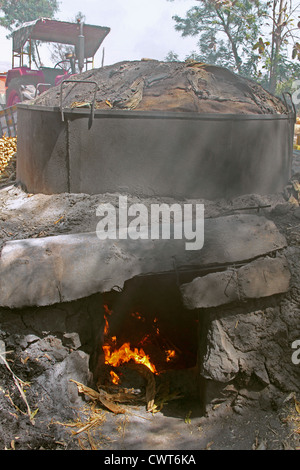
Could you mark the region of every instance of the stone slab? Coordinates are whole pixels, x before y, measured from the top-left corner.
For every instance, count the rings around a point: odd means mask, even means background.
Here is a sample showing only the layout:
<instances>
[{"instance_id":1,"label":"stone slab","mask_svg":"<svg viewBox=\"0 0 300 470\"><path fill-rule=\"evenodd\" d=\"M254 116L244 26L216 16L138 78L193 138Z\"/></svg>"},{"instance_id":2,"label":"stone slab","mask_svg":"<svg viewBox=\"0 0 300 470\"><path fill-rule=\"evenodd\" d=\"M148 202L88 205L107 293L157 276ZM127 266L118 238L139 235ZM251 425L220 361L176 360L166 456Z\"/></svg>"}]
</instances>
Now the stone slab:
<instances>
[{"instance_id":1,"label":"stone slab","mask_svg":"<svg viewBox=\"0 0 300 470\"><path fill-rule=\"evenodd\" d=\"M20 308L26 306L43 306L85 297L95 293L109 291L115 286L123 287L125 281L139 275L166 272L188 268L196 268L206 266L235 263L245 259L250 260L286 247L286 239L277 229L274 223L260 216L244 214L205 220L204 229L204 244L202 249L194 251L186 250L185 240L134 240L130 239L118 240L99 240L95 232L54 236L42 238L9 241L3 247L0 258L0 307Z\"/></svg>"},{"instance_id":2,"label":"stone slab","mask_svg":"<svg viewBox=\"0 0 300 470\"><path fill-rule=\"evenodd\" d=\"M181 293L185 307L190 309L216 307L222 305L241 300L266 297L288 291L291 275L287 260L283 255L275 258L268 257L255 260L237 269L231 268L222 272L211 273L202 277L197 277L191 282L181 286Z\"/></svg>"}]
</instances>

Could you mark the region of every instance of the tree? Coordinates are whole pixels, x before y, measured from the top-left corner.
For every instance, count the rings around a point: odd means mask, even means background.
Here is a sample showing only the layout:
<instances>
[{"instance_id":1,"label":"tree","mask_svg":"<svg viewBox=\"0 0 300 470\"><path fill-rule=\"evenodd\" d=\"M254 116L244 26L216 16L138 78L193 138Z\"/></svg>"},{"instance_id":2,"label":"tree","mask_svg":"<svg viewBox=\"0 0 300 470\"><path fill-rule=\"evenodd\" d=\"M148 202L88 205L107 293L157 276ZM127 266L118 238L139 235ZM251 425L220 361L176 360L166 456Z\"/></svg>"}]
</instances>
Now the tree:
<instances>
[{"instance_id":1,"label":"tree","mask_svg":"<svg viewBox=\"0 0 300 470\"><path fill-rule=\"evenodd\" d=\"M52 18L59 8L59 4L57 0L0 0L0 11L5 15L0 17L0 26L4 27L10 31L11 31L24 23L43 17L48 18ZM39 56L37 47L38 41L32 41L32 45L31 54L34 62L38 67Z\"/></svg>"},{"instance_id":2,"label":"tree","mask_svg":"<svg viewBox=\"0 0 300 470\"><path fill-rule=\"evenodd\" d=\"M176 23L175 29L181 32L183 36L198 35L199 39L198 43L199 49L198 56L193 53L193 57L205 62L225 66L245 76L258 80L273 93L283 91L285 87L290 86L294 79L300 75L300 65L296 59L300 59L300 41L298 37L300 22L296 20L299 4L294 7L291 0L195 0L199 5L191 8L186 14L186 18L173 17Z\"/></svg>"},{"instance_id":3,"label":"tree","mask_svg":"<svg viewBox=\"0 0 300 470\"><path fill-rule=\"evenodd\" d=\"M257 37L259 31L262 24L262 7L259 1L243 0L196 0L200 5L192 7L187 13L185 19L176 15L172 18L176 21L175 29L181 32L183 36L198 36L199 57L202 61L223 65L244 75L255 74L255 60L257 53L253 50L252 46Z\"/></svg>"},{"instance_id":4,"label":"tree","mask_svg":"<svg viewBox=\"0 0 300 470\"><path fill-rule=\"evenodd\" d=\"M169 51L168 55L166 56L165 61L170 62L177 62L179 61L179 57L178 54L173 51Z\"/></svg>"},{"instance_id":5,"label":"tree","mask_svg":"<svg viewBox=\"0 0 300 470\"><path fill-rule=\"evenodd\" d=\"M59 2L56 0L0 0L0 10L3 14L0 18L0 25L11 31L25 22L32 21L41 17L49 18L53 18L55 13L59 10Z\"/></svg>"},{"instance_id":6,"label":"tree","mask_svg":"<svg viewBox=\"0 0 300 470\"><path fill-rule=\"evenodd\" d=\"M264 14L265 19L266 33L262 35L254 46L260 53L260 58L264 64L263 67L267 73L268 89L275 94L277 87L281 85L284 80L293 80L297 75L297 79L300 72L300 66L294 59L300 60L299 28L300 24L296 16L299 14L299 3L295 6L292 1L284 0L273 0L266 3L266 10Z\"/></svg>"}]
</instances>

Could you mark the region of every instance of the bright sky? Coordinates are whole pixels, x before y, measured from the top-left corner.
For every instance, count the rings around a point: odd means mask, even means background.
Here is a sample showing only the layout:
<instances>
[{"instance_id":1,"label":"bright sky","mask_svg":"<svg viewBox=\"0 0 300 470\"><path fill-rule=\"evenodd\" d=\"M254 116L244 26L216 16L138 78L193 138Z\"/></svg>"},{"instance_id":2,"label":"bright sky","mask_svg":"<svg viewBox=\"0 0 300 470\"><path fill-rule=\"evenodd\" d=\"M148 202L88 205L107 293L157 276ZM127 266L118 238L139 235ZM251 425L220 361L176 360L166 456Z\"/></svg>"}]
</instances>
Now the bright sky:
<instances>
[{"instance_id":1,"label":"bright sky","mask_svg":"<svg viewBox=\"0 0 300 470\"><path fill-rule=\"evenodd\" d=\"M124 60L139 60L144 57L163 60L171 49L178 54L180 60L184 60L191 51L197 50L197 38L183 38L179 32L175 31L175 23L171 16L177 14L183 17L188 9L197 4L195 0L176 0L172 3L165 0L97 0L60 0L60 9L55 18L61 20L71 21L80 10L86 17L86 23L110 27L111 31L102 44L95 57L95 67L99 67L101 63L103 46L105 50L105 57L104 64L109 65ZM11 41L6 39L8 31L0 27L0 48L1 52L0 63L0 71L4 71L11 67Z\"/></svg>"}]
</instances>

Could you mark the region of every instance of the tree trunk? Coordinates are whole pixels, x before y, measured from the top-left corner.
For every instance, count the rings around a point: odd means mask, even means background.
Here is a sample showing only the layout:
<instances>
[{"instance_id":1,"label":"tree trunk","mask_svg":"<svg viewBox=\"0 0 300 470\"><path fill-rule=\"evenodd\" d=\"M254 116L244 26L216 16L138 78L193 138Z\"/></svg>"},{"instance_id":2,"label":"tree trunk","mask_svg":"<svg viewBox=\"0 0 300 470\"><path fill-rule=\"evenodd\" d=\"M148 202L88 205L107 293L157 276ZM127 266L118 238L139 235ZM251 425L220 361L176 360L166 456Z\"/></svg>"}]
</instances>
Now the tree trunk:
<instances>
[{"instance_id":1,"label":"tree trunk","mask_svg":"<svg viewBox=\"0 0 300 470\"><path fill-rule=\"evenodd\" d=\"M277 75L278 71L277 70L282 37L282 24L283 6L284 0L280 0L278 14L278 18L276 18L276 12L277 0L273 0L273 22L272 41L271 62L270 66L269 87L270 92L274 94L276 90L277 82Z\"/></svg>"},{"instance_id":2,"label":"tree trunk","mask_svg":"<svg viewBox=\"0 0 300 470\"><path fill-rule=\"evenodd\" d=\"M231 34L230 29L228 26L228 22L227 20L227 24L224 19L217 9L216 8L216 12L222 23L224 30L225 34L226 34L231 45L232 51L237 69L240 74L241 72L241 64L242 62L238 54L238 50L237 49L236 44L233 39Z\"/></svg>"},{"instance_id":3,"label":"tree trunk","mask_svg":"<svg viewBox=\"0 0 300 470\"><path fill-rule=\"evenodd\" d=\"M240 74L241 72L241 62L242 62L238 54L237 48L235 42L234 42L232 37L229 31L226 30L226 33L231 44L232 50L234 57L237 69Z\"/></svg>"}]
</instances>

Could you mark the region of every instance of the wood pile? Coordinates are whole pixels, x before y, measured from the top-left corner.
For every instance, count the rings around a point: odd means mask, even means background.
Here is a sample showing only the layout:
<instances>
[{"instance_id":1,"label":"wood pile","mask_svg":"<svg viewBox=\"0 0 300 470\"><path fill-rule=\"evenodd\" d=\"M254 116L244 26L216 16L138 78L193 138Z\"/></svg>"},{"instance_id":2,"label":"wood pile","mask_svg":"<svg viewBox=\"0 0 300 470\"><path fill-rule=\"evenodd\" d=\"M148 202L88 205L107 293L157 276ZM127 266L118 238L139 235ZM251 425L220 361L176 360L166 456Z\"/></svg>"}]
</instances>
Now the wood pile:
<instances>
[{"instance_id":1,"label":"wood pile","mask_svg":"<svg viewBox=\"0 0 300 470\"><path fill-rule=\"evenodd\" d=\"M294 149L299 150L300 150L300 117L297 117L294 129Z\"/></svg>"},{"instance_id":2,"label":"wood pile","mask_svg":"<svg viewBox=\"0 0 300 470\"><path fill-rule=\"evenodd\" d=\"M15 179L16 165L17 137L9 137L3 136L0 140L0 183L9 181Z\"/></svg>"},{"instance_id":3,"label":"wood pile","mask_svg":"<svg viewBox=\"0 0 300 470\"><path fill-rule=\"evenodd\" d=\"M77 385L79 393L87 396L92 402L100 404L106 409L115 414L124 414L129 411L128 405L132 405L136 406L145 404L147 412L154 414L160 411L164 405L174 400L182 398L182 395L178 389L171 389L169 380L169 376L164 379L164 374L162 374L162 378L157 387L155 376L146 365L130 362L122 365L117 372L123 371L122 375L128 373L129 369L138 375L143 380L144 385L140 388L135 387L139 380L133 379L132 384L133 386L129 388L120 384L105 384L98 380L95 389L89 387L72 379L70 380Z\"/></svg>"}]
</instances>

